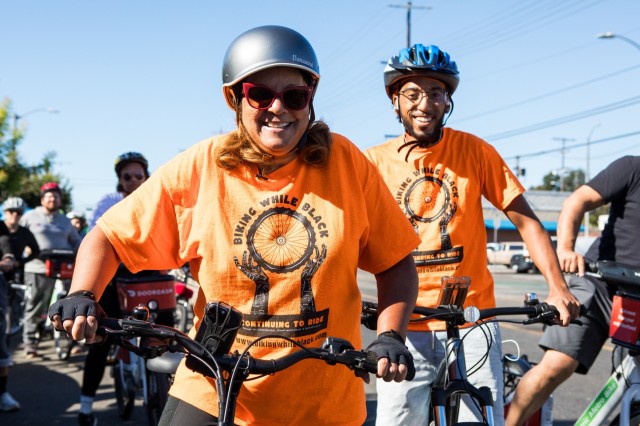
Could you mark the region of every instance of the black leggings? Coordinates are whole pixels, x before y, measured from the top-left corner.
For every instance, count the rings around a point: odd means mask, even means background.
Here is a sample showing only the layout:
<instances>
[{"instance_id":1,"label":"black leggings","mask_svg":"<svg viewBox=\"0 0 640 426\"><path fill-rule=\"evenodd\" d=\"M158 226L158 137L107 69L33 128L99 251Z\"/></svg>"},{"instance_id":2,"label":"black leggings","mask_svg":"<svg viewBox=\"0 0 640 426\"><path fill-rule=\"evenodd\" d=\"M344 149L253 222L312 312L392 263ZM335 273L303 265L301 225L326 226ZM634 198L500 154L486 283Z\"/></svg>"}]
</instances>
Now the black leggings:
<instances>
[{"instance_id":1,"label":"black leggings","mask_svg":"<svg viewBox=\"0 0 640 426\"><path fill-rule=\"evenodd\" d=\"M179 399L172 396L169 396L160 420L158 426L186 425L203 426L217 426L219 422L217 418Z\"/></svg>"}]
</instances>

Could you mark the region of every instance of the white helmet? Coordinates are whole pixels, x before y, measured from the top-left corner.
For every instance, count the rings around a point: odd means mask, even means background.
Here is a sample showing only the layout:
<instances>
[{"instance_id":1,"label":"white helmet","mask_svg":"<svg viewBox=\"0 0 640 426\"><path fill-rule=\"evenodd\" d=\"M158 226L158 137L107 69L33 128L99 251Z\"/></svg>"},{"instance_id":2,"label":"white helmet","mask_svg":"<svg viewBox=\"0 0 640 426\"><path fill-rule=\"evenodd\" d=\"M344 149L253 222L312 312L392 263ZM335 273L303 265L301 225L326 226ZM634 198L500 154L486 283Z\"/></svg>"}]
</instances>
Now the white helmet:
<instances>
[{"instance_id":1,"label":"white helmet","mask_svg":"<svg viewBox=\"0 0 640 426\"><path fill-rule=\"evenodd\" d=\"M26 204L22 198L18 197L10 197L6 199L2 205L4 211L9 210L14 210L18 211L22 214L26 208Z\"/></svg>"}]
</instances>

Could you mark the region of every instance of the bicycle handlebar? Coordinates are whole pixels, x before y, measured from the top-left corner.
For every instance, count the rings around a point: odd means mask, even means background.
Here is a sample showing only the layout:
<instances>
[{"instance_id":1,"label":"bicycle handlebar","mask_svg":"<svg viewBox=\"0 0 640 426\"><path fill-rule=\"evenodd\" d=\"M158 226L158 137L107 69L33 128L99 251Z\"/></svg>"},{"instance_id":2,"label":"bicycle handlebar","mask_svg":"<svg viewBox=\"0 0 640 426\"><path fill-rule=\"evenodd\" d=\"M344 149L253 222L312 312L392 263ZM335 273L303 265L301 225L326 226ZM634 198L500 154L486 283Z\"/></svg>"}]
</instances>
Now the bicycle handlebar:
<instances>
[{"instance_id":1,"label":"bicycle handlebar","mask_svg":"<svg viewBox=\"0 0 640 426\"><path fill-rule=\"evenodd\" d=\"M450 323L454 325L462 325L498 316L515 315L525 315L529 318L521 322L524 324L543 323L547 325L557 325L558 310L555 306L540 302L536 301L519 307L498 307L479 310L473 307L465 309L459 307L455 305L442 305L435 308L422 307L418 306L414 307L413 312L423 317L412 321L414 322L432 320L439 320ZM375 317L377 317L378 307L376 303L372 302L362 301L362 309L361 322L370 329L375 323ZM586 312L585 308L581 304L581 316ZM572 320L572 323L581 324L580 320ZM470 308L478 311L477 315L468 309Z\"/></svg>"},{"instance_id":2,"label":"bicycle handlebar","mask_svg":"<svg viewBox=\"0 0 640 426\"><path fill-rule=\"evenodd\" d=\"M263 360L254 358L249 355L242 356L238 353L219 355L210 353L199 343L192 339L187 335L171 327L163 326L136 319L125 319L103 318L99 320L98 334L103 336L108 335L113 335L128 339L136 337L149 338L154 339L145 343L146 347L139 347L124 341L119 344L145 358L153 358L167 351L174 352L184 352L188 355L193 355L203 360L213 368L217 366L226 371L230 371L235 368L239 368L248 374L272 374L283 370L305 359L320 359L331 365L342 364L357 372L377 373L377 358L375 353L361 350L354 350L352 345L344 339L328 337L321 348L311 348L301 347L301 350L277 359Z\"/></svg>"}]
</instances>

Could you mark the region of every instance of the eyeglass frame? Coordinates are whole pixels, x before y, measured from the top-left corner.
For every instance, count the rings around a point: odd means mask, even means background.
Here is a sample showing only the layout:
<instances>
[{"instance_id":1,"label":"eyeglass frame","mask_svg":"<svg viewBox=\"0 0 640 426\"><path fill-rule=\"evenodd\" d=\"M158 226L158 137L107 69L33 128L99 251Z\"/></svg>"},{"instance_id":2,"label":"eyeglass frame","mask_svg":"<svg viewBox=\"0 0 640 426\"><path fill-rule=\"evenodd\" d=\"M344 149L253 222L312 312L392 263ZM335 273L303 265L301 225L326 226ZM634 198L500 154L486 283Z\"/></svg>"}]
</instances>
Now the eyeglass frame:
<instances>
[{"instance_id":1,"label":"eyeglass frame","mask_svg":"<svg viewBox=\"0 0 640 426\"><path fill-rule=\"evenodd\" d=\"M448 91L440 88L433 88L428 91L426 91L414 88L409 88L401 91L398 91L398 95L402 95L412 104L418 104L422 101L425 96L427 97L427 102L435 105L439 105L446 102L446 99L448 95ZM441 101L433 99L429 94L434 92L441 92L443 97ZM409 91L413 92L417 92L421 95L418 99L413 100L405 93Z\"/></svg>"},{"instance_id":2,"label":"eyeglass frame","mask_svg":"<svg viewBox=\"0 0 640 426\"><path fill-rule=\"evenodd\" d=\"M294 111L301 111L310 105L313 98L313 92L315 88L314 86L305 85L288 87L280 92L277 92L268 86L254 83L244 82L242 85L242 92L250 107L259 110L267 110L271 108L276 99L279 99L286 109ZM253 88L258 88L265 89L271 92L272 98L268 106L264 107L259 107L252 105L252 101L249 95L249 90ZM286 104L283 96L287 92L293 90L304 90L307 94L307 98L305 104L300 108L294 108Z\"/></svg>"}]
</instances>

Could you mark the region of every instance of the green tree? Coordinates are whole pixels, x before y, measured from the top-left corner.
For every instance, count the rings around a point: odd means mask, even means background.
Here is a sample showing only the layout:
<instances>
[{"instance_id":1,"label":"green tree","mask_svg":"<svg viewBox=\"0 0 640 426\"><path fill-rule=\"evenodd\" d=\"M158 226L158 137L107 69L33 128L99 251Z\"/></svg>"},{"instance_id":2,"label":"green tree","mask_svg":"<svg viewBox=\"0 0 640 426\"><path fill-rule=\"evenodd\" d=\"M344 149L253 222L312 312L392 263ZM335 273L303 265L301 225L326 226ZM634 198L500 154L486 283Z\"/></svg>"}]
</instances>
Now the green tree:
<instances>
[{"instance_id":1,"label":"green tree","mask_svg":"<svg viewBox=\"0 0 640 426\"><path fill-rule=\"evenodd\" d=\"M564 191L572 192L585 183L585 172L581 169L568 171L564 178ZM531 187L532 190L541 190L560 191L560 177L557 172L551 171L543 177L542 185ZM591 228L597 228L598 224L598 216L608 214L611 206L608 204L595 209L590 212L589 221Z\"/></svg>"},{"instance_id":2,"label":"green tree","mask_svg":"<svg viewBox=\"0 0 640 426\"><path fill-rule=\"evenodd\" d=\"M40 163L32 165L25 165L20 157L18 148L25 135L26 129L22 127L15 128L13 118L11 101L6 98L0 103L0 202L10 196L20 196L31 208L40 205L40 187L47 182L58 182L63 189L62 207L66 212L72 204L71 195L71 188L61 174L55 173L53 167L56 153L52 151L45 153Z\"/></svg>"},{"instance_id":3,"label":"green tree","mask_svg":"<svg viewBox=\"0 0 640 426\"><path fill-rule=\"evenodd\" d=\"M585 183L585 172L581 169L577 169L573 170L569 170L564 176L564 180L562 184L564 191L572 192ZM543 177L543 181L541 185L532 187L533 190L537 190L560 191L561 181L561 177L557 171L551 171Z\"/></svg>"}]
</instances>

